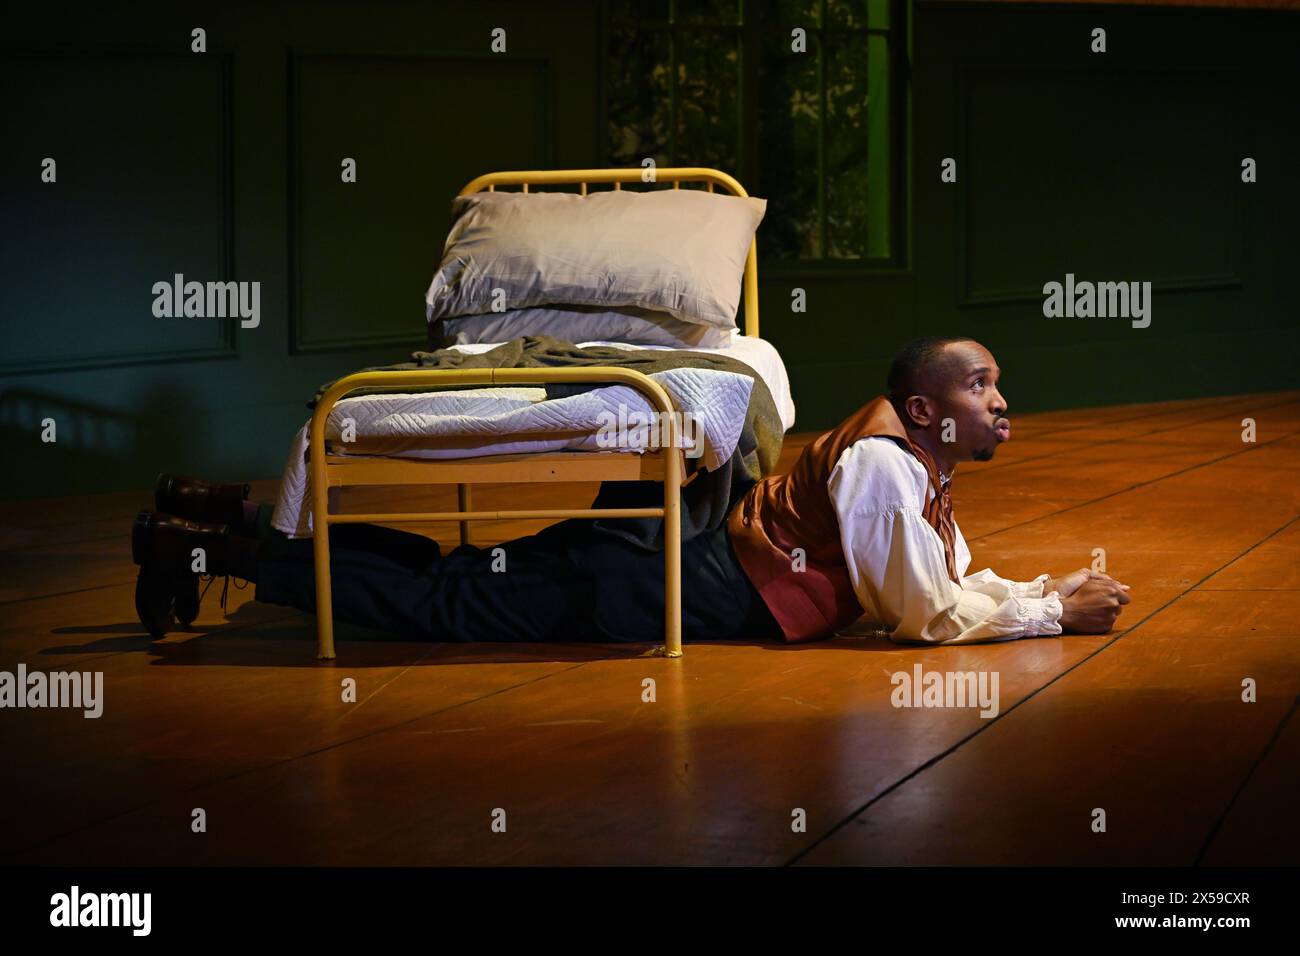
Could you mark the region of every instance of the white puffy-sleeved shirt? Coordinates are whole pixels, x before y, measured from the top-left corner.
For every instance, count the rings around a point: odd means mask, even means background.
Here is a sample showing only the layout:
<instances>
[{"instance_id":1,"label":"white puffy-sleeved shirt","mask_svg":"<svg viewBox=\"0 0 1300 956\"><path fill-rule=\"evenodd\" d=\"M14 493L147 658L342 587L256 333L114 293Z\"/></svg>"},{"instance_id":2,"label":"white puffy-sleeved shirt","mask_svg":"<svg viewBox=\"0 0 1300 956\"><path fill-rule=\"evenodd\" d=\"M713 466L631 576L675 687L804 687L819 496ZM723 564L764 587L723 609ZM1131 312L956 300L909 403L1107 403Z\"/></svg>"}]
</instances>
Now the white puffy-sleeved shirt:
<instances>
[{"instance_id":1,"label":"white puffy-sleeved shirt","mask_svg":"<svg viewBox=\"0 0 1300 956\"><path fill-rule=\"evenodd\" d=\"M923 515L931 484L923 464L888 437L874 436L857 441L842 453L828 480L828 490L838 518L841 542L854 589L865 613L862 619L843 633L860 633L868 622L897 642L956 644L1009 640L1030 636L1061 634L1061 600L1056 590L1044 597L1042 589L1050 575L1045 572L1030 582L1015 582L1000 577L987 568L967 577L971 554L959 527L955 528L956 570L962 581L960 588L948 575L943 541Z\"/></svg>"}]
</instances>

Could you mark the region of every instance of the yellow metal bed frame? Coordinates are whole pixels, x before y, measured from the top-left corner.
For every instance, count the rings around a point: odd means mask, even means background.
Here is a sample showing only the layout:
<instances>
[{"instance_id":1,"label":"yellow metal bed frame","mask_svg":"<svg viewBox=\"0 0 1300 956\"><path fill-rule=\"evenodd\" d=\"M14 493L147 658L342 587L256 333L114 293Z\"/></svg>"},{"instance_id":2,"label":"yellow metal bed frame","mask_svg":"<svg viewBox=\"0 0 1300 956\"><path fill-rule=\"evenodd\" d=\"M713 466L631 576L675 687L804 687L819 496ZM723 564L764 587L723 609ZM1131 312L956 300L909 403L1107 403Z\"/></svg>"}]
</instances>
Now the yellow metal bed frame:
<instances>
[{"instance_id":1,"label":"yellow metal bed frame","mask_svg":"<svg viewBox=\"0 0 1300 956\"><path fill-rule=\"evenodd\" d=\"M665 525L665 644L654 649L656 655L681 658L681 549L680 494L684 471L684 452L679 446L679 427L668 395L659 384L640 372L614 365L582 368L368 371L348 375L332 385L315 407L310 427L309 463L319 659L335 659L328 526L345 523L458 521L462 543L469 543L469 522L520 519L628 517L663 517ZM644 392L667 426L658 449L643 452L571 452L503 455L458 459L424 460L326 454L325 427L331 410L339 400L356 389L405 389L430 386L543 384L552 382L621 383ZM473 511L470 487L476 483L590 482L610 480L656 480L664 483L663 507L632 509L542 509L491 511ZM331 514L330 500L345 487L453 484L458 487L458 511ZM494 172L474 178L458 195L517 185L526 194L531 185L579 185L581 195L588 195L588 184L610 184L617 191L624 182L643 182L644 168L629 168ZM657 168L653 181L679 188L682 182L702 182L710 193L716 185L739 197L749 195L735 178L719 170L700 167ZM756 248L752 241L743 272L745 335L759 335Z\"/></svg>"}]
</instances>

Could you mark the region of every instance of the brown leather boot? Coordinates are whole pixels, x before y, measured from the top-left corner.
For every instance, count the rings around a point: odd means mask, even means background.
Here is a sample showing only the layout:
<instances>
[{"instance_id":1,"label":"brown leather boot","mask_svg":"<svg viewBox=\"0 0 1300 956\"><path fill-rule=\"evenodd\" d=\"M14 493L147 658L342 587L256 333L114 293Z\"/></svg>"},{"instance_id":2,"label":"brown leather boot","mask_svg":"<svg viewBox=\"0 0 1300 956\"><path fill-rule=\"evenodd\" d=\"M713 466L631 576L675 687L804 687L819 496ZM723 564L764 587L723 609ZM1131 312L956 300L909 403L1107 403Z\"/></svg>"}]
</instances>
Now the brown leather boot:
<instances>
[{"instance_id":1,"label":"brown leather boot","mask_svg":"<svg viewBox=\"0 0 1300 956\"><path fill-rule=\"evenodd\" d=\"M166 474L159 474L155 490L155 504L158 512L187 519L194 522L227 524L234 528L243 522L243 504L252 489L249 484L225 484L211 483L198 478Z\"/></svg>"},{"instance_id":2,"label":"brown leather boot","mask_svg":"<svg viewBox=\"0 0 1300 956\"><path fill-rule=\"evenodd\" d=\"M177 516L140 511L132 525L132 560L141 567L137 582L135 599L138 617L154 639L163 639L175 615L186 626L194 620L199 610L199 574L220 575L229 573L230 539L228 525L196 523ZM194 571L195 549L203 549L204 571Z\"/></svg>"}]
</instances>

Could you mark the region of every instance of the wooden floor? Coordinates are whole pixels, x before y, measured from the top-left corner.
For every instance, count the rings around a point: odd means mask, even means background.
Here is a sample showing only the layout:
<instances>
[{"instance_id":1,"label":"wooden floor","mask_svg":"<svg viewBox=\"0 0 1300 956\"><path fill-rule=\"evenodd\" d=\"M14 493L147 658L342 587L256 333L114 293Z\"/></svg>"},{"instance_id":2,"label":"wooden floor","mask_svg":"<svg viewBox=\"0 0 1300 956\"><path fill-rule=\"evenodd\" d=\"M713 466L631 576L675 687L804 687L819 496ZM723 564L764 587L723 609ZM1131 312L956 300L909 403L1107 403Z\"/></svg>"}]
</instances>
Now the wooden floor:
<instances>
[{"instance_id":1,"label":"wooden floor","mask_svg":"<svg viewBox=\"0 0 1300 956\"><path fill-rule=\"evenodd\" d=\"M958 465L955 512L979 567L1022 580L1091 564L1093 548L1105 548L1108 572L1132 585L1132 600L1114 633L940 649L843 638L809 645L691 644L681 661L647 657L643 646L409 644L341 627L339 660L316 663L312 619L231 589L227 616L210 591L195 629L152 644L135 621L128 523L150 492L0 504L0 669L103 671L106 703L101 719L55 709L4 712L1 862L80 864L1252 864L1300 862L1300 481L1300 391L1020 416L994 462ZM890 675L921 663L925 671L997 671L1001 710L893 708ZM481 541L503 540L529 529L483 525ZM592 488L568 487L552 501L589 502ZM356 679L357 702L341 702L342 679ZM1242 418L1257 421L1257 442L1242 442ZM190 831L194 808L206 811L207 833ZM1241 701L1244 680L1257 684L1258 702ZM645 679L657 682L657 701L642 701ZM506 833L492 831L495 809L505 810ZM791 828L796 809L806 814L806 833ZM1105 832L1094 832L1095 809L1105 810Z\"/></svg>"}]
</instances>

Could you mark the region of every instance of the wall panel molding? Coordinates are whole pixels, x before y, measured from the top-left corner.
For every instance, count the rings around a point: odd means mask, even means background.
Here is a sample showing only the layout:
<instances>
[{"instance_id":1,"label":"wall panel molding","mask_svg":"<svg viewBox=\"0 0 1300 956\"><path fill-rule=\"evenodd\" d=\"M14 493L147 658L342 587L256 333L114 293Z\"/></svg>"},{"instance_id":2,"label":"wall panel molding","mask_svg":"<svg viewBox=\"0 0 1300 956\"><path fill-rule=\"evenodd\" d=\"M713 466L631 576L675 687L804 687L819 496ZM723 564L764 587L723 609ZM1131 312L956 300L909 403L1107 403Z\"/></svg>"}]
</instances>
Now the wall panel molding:
<instances>
[{"instance_id":1,"label":"wall panel molding","mask_svg":"<svg viewBox=\"0 0 1300 956\"><path fill-rule=\"evenodd\" d=\"M409 116L405 122L435 126L447 153L430 156L411 192L423 187L439 163L457 165L454 158L483 143L462 129L466 123L496 121L504 138L513 135L511 114L537 117L537 142L526 142L504 154L496 169L550 167L554 166L555 91L551 56L334 52L296 48L288 50L288 118L289 350L291 354L324 353L399 345L424 344L423 312L423 304L413 302L409 314L412 325L361 333L323 330L321 315L340 325L360 323L350 315L340 315L328 294L308 288L307 272L322 268L316 257L341 259L340 249L328 249L329 243L346 241L341 235L309 235L304 223L312 212L311 179L307 174L304 140L313 132L305 127L304 111L309 107L307 86L330 70L354 68L361 83L367 71L408 72L413 82L429 82L438 75L456 76L456 86L442 90L423 115ZM421 280L426 287L437 266L437 254L447 226L446 210L456 192L475 175L493 170L470 166L459 181L431 199L438 207L424 215L425 230L420 239L429 264ZM515 81L508 97L497 103L477 99L492 83L499 84ZM366 291L351 284L368 282L359 268L357 275L340 283L349 295L361 297ZM377 292L383 296L399 278L395 270L373 280L383 285ZM376 174L372 163L367 170L359 160L357 185ZM339 160L329 157L337 178Z\"/></svg>"},{"instance_id":2,"label":"wall panel molding","mask_svg":"<svg viewBox=\"0 0 1300 956\"><path fill-rule=\"evenodd\" d=\"M202 275L187 274L187 280L226 281L234 280L233 109L233 55L225 50L194 54L134 45L93 44L6 48L0 51L0 64L30 76L31 85L20 92L7 91L5 109L14 111L15 127L6 131L28 151L10 150L15 165L38 162L28 145L32 137L21 125L23 110L46 119L39 97L48 90L39 80L62 81L69 69L102 63L107 83L119 81L129 69L145 66L149 69L142 89L175 89L188 77L181 76L200 62L216 85L217 108L214 116L160 116L148 127L159 134L149 145L164 170L176 137L175 124L181 119L211 133L217 174L213 184L218 223L193 223L194 229L215 229L211 268ZM7 376L236 357L236 318L154 320L150 312L153 297L149 287L139 289L139 310L153 321L212 322L214 335L207 344L174 345L137 342L121 349L111 346L80 348L58 335L34 327L30 342L48 347L27 352L9 347L0 363L0 375ZM65 262L66 276L58 278L60 289L87 281L84 275L95 267L110 267L116 255L127 272L133 260L154 253L146 247L149 235L140 236L116 218L112 203L120 197L108 196L101 207L81 209L77 229L87 238L102 229L103 237L96 236L96 250L105 250L94 262L74 261ZM64 304L50 308L72 308L97 316L103 307L105 323L115 318L101 303L115 290L89 283L73 292L84 297L84 306ZM59 181L42 189L75 188L78 176L84 174L76 158L98 156L98 152L57 156ZM110 144L122 117L100 114L104 131L77 129L78 134ZM178 269L157 274L152 281L169 281ZM140 108L125 97L119 105L124 112ZM5 278L11 286L21 283L21 275ZM0 316L7 324L19 321L14 314ZM32 308L34 321L40 321L39 308ZM81 327L96 325L93 320L79 323ZM15 241L25 244L27 235Z\"/></svg>"},{"instance_id":3,"label":"wall panel molding","mask_svg":"<svg viewBox=\"0 0 1300 956\"><path fill-rule=\"evenodd\" d=\"M1066 272L1074 272L1077 281L1151 281L1153 293L1198 293L1242 289L1241 264L1246 256L1244 196L1237 171L1226 165L1222 170L1224 194L1231 193L1229 226L1225 230L1221 261L1199 269L1178 269L1138 274L1093 274L1086 258L1080 254L1078 266L1043 275L1040 283L981 282L973 262L977 231L987 231L973 207L975 193L992 188L987 170L972 171L976 138L982 135L973 99L981 84L1010 80L1029 91L1037 84L1077 85L1082 94L1093 90L1099 82L1122 80L1138 89L1143 81L1168 81L1171 77L1204 81L1221 92L1225 121L1219 124L1217 135L1224 156L1232 154L1231 144L1239 139L1241 83L1238 71L1227 68L1143 68L1122 66L1093 70L1045 64L989 65L976 59L960 60L954 65L958 166L955 236L956 304L962 308L1013 305L1042 301L1042 282L1063 280ZM1161 159L1176 166L1188 160L1175 152L1162 156L1143 150L1136 157L1129 181L1106 187L1130 186L1149 176L1148 189L1159 189ZM1086 115L1078 118L1078 135L1081 139L1108 135L1105 115ZM1033 130L1033 115L1017 116L1027 129ZM1117 214L1114 221L1116 233L1123 235L1125 224ZM1054 230L1070 229L1071 223L1052 223ZM1008 112L1024 104L1007 104ZM1155 168L1138 165L1155 161ZM1074 199L1066 196L1062 205Z\"/></svg>"}]
</instances>

